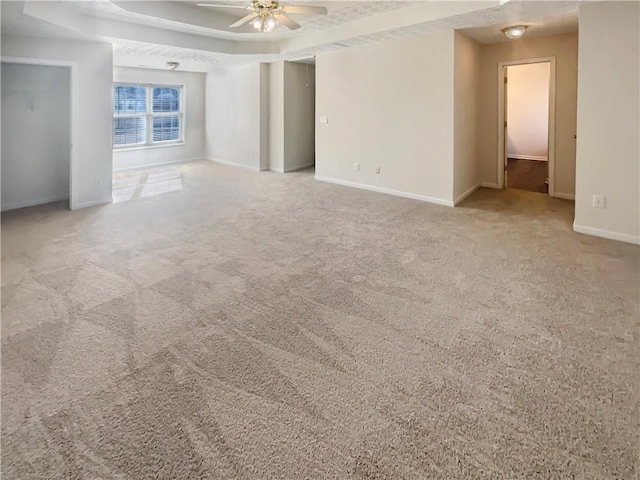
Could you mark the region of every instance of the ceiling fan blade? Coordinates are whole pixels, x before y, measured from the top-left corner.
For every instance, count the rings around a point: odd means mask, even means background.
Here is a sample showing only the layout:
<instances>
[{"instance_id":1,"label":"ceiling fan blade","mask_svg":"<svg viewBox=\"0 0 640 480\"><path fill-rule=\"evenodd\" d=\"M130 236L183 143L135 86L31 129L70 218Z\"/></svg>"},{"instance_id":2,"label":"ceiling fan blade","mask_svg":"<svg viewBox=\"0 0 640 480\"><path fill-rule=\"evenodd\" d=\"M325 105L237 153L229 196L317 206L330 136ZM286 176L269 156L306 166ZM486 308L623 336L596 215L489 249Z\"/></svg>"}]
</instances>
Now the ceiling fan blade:
<instances>
[{"instance_id":1,"label":"ceiling fan blade","mask_svg":"<svg viewBox=\"0 0 640 480\"><path fill-rule=\"evenodd\" d=\"M311 6L286 6L281 9L288 14L304 14L323 15L327 15L327 8L323 7Z\"/></svg>"},{"instance_id":2,"label":"ceiling fan blade","mask_svg":"<svg viewBox=\"0 0 640 480\"><path fill-rule=\"evenodd\" d=\"M234 23L229 26L229 28L235 28L245 24L253 19L259 15L256 13L251 13Z\"/></svg>"},{"instance_id":3,"label":"ceiling fan blade","mask_svg":"<svg viewBox=\"0 0 640 480\"><path fill-rule=\"evenodd\" d=\"M197 6L204 7L226 8L245 9L250 9L250 7L245 6L231 5L211 4L197 4Z\"/></svg>"},{"instance_id":4,"label":"ceiling fan blade","mask_svg":"<svg viewBox=\"0 0 640 480\"><path fill-rule=\"evenodd\" d=\"M285 15L281 14L276 14L278 15L274 15L275 19L281 24L285 25L287 27L292 30L295 30L301 28L301 25L292 20Z\"/></svg>"}]
</instances>

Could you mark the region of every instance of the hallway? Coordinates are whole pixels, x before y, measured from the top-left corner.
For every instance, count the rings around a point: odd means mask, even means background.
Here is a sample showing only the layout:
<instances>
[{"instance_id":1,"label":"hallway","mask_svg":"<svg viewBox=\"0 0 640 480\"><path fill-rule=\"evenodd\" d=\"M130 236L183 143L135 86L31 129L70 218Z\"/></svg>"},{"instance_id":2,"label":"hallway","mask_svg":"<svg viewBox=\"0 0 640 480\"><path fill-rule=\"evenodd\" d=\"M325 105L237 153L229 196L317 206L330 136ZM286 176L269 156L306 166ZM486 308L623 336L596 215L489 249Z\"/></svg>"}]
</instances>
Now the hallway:
<instances>
[{"instance_id":1,"label":"hallway","mask_svg":"<svg viewBox=\"0 0 640 480\"><path fill-rule=\"evenodd\" d=\"M508 188L528 191L542 193L548 193L548 186L546 182L548 175L548 166L547 162L530 160L516 159L508 158L507 183Z\"/></svg>"}]
</instances>

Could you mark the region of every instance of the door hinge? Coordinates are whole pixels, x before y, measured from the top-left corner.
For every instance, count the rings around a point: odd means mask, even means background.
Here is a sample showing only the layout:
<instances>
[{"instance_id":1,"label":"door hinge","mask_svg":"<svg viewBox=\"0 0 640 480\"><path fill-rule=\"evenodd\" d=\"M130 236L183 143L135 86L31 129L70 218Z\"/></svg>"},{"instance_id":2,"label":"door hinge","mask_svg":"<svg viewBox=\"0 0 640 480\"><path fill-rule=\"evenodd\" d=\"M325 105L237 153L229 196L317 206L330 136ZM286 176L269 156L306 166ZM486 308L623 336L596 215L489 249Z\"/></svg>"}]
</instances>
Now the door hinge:
<instances>
[{"instance_id":1,"label":"door hinge","mask_svg":"<svg viewBox=\"0 0 640 480\"><path fill-rule=\"evenodd\" d=\"M507 83L508 82L508 78L506 77L504 77L504 83Z\"/></svg>"},{"instance_id":2,"label":"door hinge","mask_svg":"<svg viewBox=\"0 0 640 480\"><path fill-rule=\"evenodd\" d=\"M507 128L507 121L504 121L504 128Z\"/></svg>"},{"instance_id":3,"label":"door hinge","mask_svg":"<svg viewBox=\"0 0 640 480\"><path fill-rule=\"evenodd\" d=\"M506 163L504 166L504 171L506 172L508 170L508 166Z\"/></svg>"}]
</instances>

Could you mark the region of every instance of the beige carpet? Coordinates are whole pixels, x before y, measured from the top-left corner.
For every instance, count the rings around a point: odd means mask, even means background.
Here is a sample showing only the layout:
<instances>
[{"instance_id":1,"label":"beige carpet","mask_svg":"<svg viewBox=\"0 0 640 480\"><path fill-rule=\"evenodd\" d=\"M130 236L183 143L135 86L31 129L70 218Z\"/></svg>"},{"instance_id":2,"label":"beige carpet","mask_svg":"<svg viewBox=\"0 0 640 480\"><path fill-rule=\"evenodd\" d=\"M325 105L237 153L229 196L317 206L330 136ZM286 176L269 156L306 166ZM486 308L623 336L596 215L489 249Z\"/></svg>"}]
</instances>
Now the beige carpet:
<instances>
[{"instance_id":1,"label":"beige carpet","mask_svg":"<svg viewBox=\"0 0 640 480\"><path fill-rule=\"evenodd\" d=\"M255 173L204 162L172 167L168 176L183 189L147 196L74 213L57 204L8 213L2 218L2 478L129 479L243 478L572 479L635 479L638 472L639 248L571 232L572 203L528 192L480 190L460 207L452 209L314 181L310 172L291 174Z\"/></svg>"}]
</instances>

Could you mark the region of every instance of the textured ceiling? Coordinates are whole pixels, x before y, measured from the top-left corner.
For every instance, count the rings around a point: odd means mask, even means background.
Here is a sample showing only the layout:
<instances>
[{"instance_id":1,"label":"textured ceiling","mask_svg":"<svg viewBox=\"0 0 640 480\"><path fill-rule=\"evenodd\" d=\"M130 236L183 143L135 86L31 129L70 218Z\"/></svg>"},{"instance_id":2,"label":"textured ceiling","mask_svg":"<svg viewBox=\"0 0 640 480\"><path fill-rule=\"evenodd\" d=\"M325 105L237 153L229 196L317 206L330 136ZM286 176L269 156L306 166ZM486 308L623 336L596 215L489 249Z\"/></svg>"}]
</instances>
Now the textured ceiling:
<instances>
[{"instance_id":1,"label":"textured ceiling","mask_svg":"<svg viewBox=\"0 0 640 480\"><path fill-rule=\"evenodd\" d=\"M573 31L577 31L579 3L574 1L554 1L518 2L512 1L502 6L415 25L405 28L386 31L362 37L358 37L342 42L350 46L365 45L379 41L397 39L426 33L438 30L449 29L459 30L466 35L482 43L495 43L509 40L502 34L501 29L507 26L519 24L526 24L530 26L527 32L527 37L548 35Z\"/></svg>"},{"instance_id":2,"label":"textured ceiling","mask_svg":"<svg viewBox=\"0 0 640 480\"><path fill-rule=\"evenodd\" d=\"M163 68L168 60L179 61L182 69L194 71L209 71L219 66L236 65L308 58L321 53L407 37L445 29L456 29L483 43L507 41L500 31L505 26L522 23L530 26L526 37L546 35L577 30L579 1L522 1L512 0L506 4L459 15L410 24L401 28L384 28L387 15L424 2L382 1L349 2L289 1L284 4L328 5L329 14L325 16L295 16L304 28L293 32L283 27L272 34L236 33L130 12L106 0L63 2L66 7L70 6L87 18L104 19L118 24L151 26L170 35L172 31L191 35L195 39L207 38L240 40L238 44L248 45L245 41L249 40L260 45L274 44L273 52L281 52L283 43L320 35L323 40L310 47L301 46L289 49L286 53L252 54L217 53L214 48L183 46L170 42L159 43L147 41L143 38L110 36L94 37L71 31L21 13L23 2L7 2L2 0L2 32L60 38L70 37L109 41L114 44L114 61L115 65ZM148 12L163 6L185 8L188 14L198 16L201 8L194 5L195 0L188 2L144 2L143 10ZM368 17L372 18L378 27L374 33L355 35L353 25ZM243 16L246 11L231 9L203 9L208 10L231 10L233 14L224 13L223 21ZM338 41L324 33L346 28L346 33ZM214 19L221 23L220 14L207 12L200 15L205 20ZM413 11L407 10L405 16L413 16ZM433 6L441 2L428 2Z\"/></svg>"},{"instance_id":3,"label":"textured ceiling","mask_svg":"<svg viewBox=\"0 0 640 480\"><path fill-rule=\"evenodd\" d=\"M404 1L367 1L349 2L335 1L331 2L313 1L290 1L282 2L283 5L311 5L326 6L328 10L328 15L290 15L294 20L302 26L304 30L292 31L287 28L282 27L266 35L262 33L254 33L251 27L247 26L237 29L228 29L225 24L224 29L216 29L174 21L162 18L136 13L126 10L128 2L121 2L122 8L108 0L91 0L76 3L76 8L84 14L177 31L237 41L249 41L262 40L275 41L291 38L302 33L314 32L330 28L391 10L407 7L420 2ZM180 4L183 8L199 12L203 15L213 13L233 17L229 24L250 12L240 9L196 7L195 3L208 3L238 5L248 5L248 1L233 1L201 0L197 2L165 2Z\"/></svg>"},{"instance_id":4,"label":"textured ceiling","mask_svg":"<svg viewBox=\"0 0 640 480\"><path fill-rule=\"evenodd\" d=\"M115 46L115 51L122 55L146 55L174 59L180 61L199 61L217 65L237 65L304 58L317 54L349 47L363 46L378 42L404 38L444 29L456 29L483 43L492 43L507 40L501 32L502 27L518 23L525 23L531 26L526 37L540 36L577 30L577 21L578 3L571 1L555 2L546 1L542 2L512 2L502 6L430 22L418 24L405 28L398 28L343 40L336 44L327 44L308 50L282 55L232 55L144 44L139 42L118 42Z\"/></svg>"},{"instance_id":5,"label":"textured ceiling","mask_svg":"<svg viewBox=\"0 0 640 480\"><path fill-rule=\"evenodd\" d=\"M528 38L578 31L578 2L512 2L504 6L505 12L499 12L496 8L481 12L484 25L460 28L462 33L482 43L488 44L511 41L500 30L507 26L525 24L529 27L526 33L526 38Z\"/></svg>"},{"instance_id":6,"label":"textured ceiling","mask_svg":"<svg viewBox=\"0 0 640 480\"><path fill-rule=\"evenodd\" d=\"M303 50L288 54L250 54L244 55L228 54L183 48L154 45L132 41L120 41L114 44L114 51L117 55L137 57L141 56L161 59L161 67L168 60L182 62L197 62L209 64L213 66L224 66L243 65L257 63L267 63L285 60L295 60L312 57L317 54L342 49L346 47L335 44L328 44L312 50ZM157 65L145 65L153 68Z\"/></svg>"}]
</instances>

